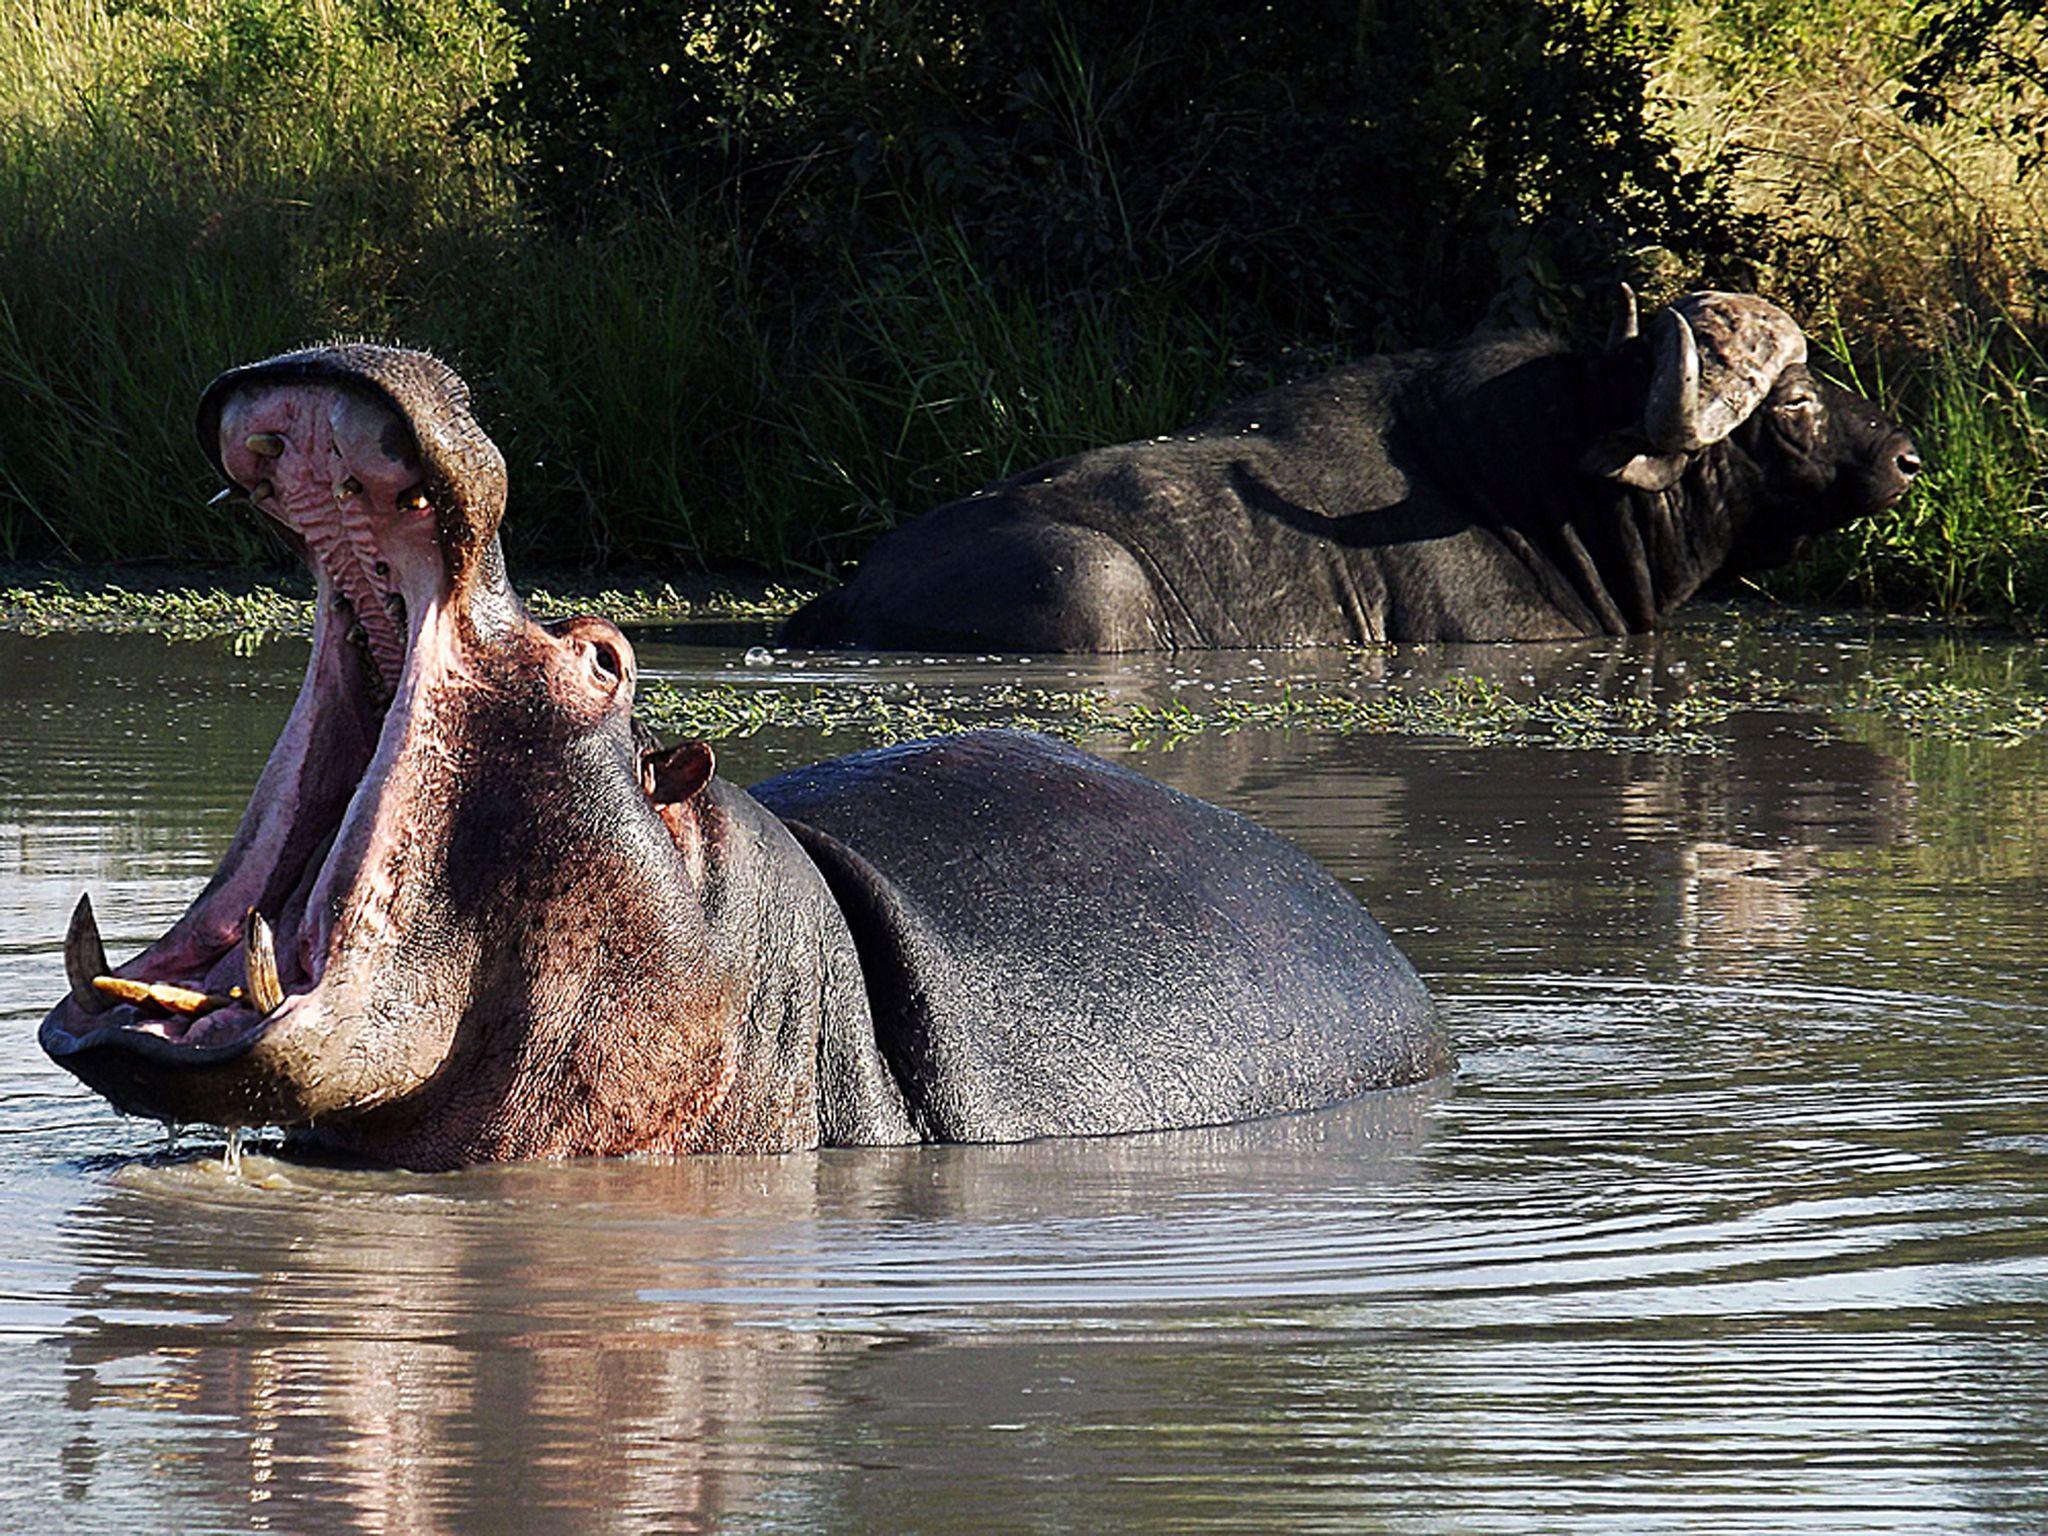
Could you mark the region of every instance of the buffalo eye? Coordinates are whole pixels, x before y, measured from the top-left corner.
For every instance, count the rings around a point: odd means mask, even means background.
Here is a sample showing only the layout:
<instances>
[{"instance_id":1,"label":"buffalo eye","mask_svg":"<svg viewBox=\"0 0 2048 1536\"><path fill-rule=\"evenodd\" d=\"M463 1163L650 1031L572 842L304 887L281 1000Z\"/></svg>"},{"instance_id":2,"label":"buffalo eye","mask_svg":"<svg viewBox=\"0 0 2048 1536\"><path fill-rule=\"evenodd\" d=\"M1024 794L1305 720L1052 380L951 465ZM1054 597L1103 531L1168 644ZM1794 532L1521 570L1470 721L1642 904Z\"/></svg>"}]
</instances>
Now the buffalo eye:
<instances>
[{"instance_id":1,"label":"buffalo eye","mask_svg":"<svg viewBox=\"0 0 2048 1536\"><path fill-rule=\"evenodd\" d=\"M1818 396L1810 391L1800 390L1773 404L1773 414L1780 427L1795 440L1809 444L1817 438L1822 408Z\"/></svg>"}]
</instances>

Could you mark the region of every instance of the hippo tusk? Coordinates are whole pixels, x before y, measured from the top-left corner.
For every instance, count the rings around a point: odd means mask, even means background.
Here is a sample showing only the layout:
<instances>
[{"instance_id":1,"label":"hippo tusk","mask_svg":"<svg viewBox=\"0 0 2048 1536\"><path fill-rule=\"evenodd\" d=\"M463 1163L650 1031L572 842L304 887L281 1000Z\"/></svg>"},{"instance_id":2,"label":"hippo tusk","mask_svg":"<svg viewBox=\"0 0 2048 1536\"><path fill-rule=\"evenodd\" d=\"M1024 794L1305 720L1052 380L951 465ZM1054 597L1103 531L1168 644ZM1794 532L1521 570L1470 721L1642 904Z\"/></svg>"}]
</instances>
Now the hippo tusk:
<instances>
[{"instance_id":1,"label":"hippo tusk","mask_svg":"<svg viewBox=\"0 0 2048 1536\"><path fill-rule=\"evenodd\" d=\"M362 490L362 483L355 477L351 475L345 477L336 488L335 495L335 500L344 500L358 495Z\"/></svg>"},{"instance_id":2,"label":"hippo tusk","mask_svg":"<svg viewBox=\"0 0 2048 1536\"><path fill-rule=\"evenodd\" d=\"M65 942L65 964L74 1002L85 1014L103 1013L110 1005L108 998L95 986L95 979L107 973L109 965L88 893L81 895L72 915Z\"/></svg>"},{"instance_id":3,"label":"hippo tusk","mask_svg":"<svg viewBox=\"0 0 2048 1536\"><path fill-rule=\"evenodd\" d=\"M1643 437L1656 448L1664 453L1689 452L1703 446L1698 436L1700 361L1698 347L1689 324L1675 309L1666 307L1653 318L1655 369L1646 400L1643 422Z\"/></svg>"},{"instance_id":4,"label":"hippo tusk","mask_svg":"<svg viewBox=\"0 0 2048 1536\"><path fill-rule=\"evenodd\" d=\"M252 453L264 458L277 458L282 456L286 446L284 438L279 433L253 433L245 439L245 446Z\"/></svg>"},{"instance_id":5,"label":"hippo tusk","mask_svg":"<svg viewBox=\"0 0 2048 1536\"><path fill-rule=\"evenodd\" d=\"M245 998L259 1014L266 1016L282 1006L285 996L279 976L272 930L261 914L252 908L249 912L244 935L243 950L246 983Z\"/></svg>"}]
</instances>

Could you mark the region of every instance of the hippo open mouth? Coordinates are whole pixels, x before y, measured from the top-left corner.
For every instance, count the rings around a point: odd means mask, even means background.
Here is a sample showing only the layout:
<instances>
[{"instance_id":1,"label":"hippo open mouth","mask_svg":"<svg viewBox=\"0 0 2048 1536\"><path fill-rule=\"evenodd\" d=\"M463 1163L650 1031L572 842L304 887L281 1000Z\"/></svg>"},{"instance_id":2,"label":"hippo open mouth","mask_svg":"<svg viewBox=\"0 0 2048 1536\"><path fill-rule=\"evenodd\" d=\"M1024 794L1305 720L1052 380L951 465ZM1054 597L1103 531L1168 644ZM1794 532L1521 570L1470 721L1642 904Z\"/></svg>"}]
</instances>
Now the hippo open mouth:
<instances>
[{"instance_id":1,"label":"hippo open mouth","mask_svg":"<svg viewBox=\"0 0 2048 1536\"><path fill-rule=\"evenodd\" d=\"M495 527L503 506L503 461L468 415L466 391L453 373L423 355L348 345L286 356L226 373L208 390L199 410L200 441L231 484L219 500L246 501L279 524L299 547L318 584L314 646L299 696L234 841L212 880L172 930L125 966L110 968L88 896L75 909L64 949L71 994L44 1022L41 1043L125 1108L163 1115L160 1093L129 1094L122 1062L196 1066L232 1061L305 1006L321 986L340 929L357 945L383 925L408 836L404 811L386 791L405 759L432 752L433 710L420 707L447 681L464 676L473 642L521 616L496 552Z\"/></svg>"}]
</instances>

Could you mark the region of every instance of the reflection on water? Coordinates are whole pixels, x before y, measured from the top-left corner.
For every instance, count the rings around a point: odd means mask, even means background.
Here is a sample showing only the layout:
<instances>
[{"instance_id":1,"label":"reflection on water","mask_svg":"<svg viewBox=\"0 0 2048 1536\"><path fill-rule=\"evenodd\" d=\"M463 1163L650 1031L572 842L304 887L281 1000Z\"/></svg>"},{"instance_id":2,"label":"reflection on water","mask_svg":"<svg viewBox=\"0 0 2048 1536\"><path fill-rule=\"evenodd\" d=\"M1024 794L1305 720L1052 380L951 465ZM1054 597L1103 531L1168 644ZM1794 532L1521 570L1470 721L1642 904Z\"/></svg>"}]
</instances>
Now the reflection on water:
<instances>
[{"instance_id":1,"label":"reflection on water","mask_svg":"<svg viewBox=\"0 0 2048 1536\"><path fill-rule=\"evenodd\" d=\"M58 941L77 888L91 882L116 955L161 931L212 866L294 691L300 651L0 635L14 730L0 741L0 967L0 1505L20 1529L369 1531L1376 1530L1415 1532L2042 1530L2048 1517L2048 979L2048 749L1928 742L1839 707L1858 675L1928 666L1929 647L1834 634L1786 641L1713 624L1652 643L1027 666L1041 687L1107 686L1137 698L1306 680L1372 687L1478 669L1505 685L1654 690L1727 655L1785 681L1783 705L1735 715L1700 756L1244 731L1131 754L1141 769L1278 825L1355 885L1432 979L1464 1061L1456 1081L1246 1127L1020 1146L506 1167L427 1177L168 1153L156 1128L116 1120L33 1049L34 1023L62 986ZM745 670L737 648L653 645L643 664L678 680L943 674L963 689L1013 676L1005 665L796 657ZM720 746L722 769L741 782L854 743L780 734ZM1933 650L1941 668L2039 677L2039 649Z\"/></svg>"}]
</instances>

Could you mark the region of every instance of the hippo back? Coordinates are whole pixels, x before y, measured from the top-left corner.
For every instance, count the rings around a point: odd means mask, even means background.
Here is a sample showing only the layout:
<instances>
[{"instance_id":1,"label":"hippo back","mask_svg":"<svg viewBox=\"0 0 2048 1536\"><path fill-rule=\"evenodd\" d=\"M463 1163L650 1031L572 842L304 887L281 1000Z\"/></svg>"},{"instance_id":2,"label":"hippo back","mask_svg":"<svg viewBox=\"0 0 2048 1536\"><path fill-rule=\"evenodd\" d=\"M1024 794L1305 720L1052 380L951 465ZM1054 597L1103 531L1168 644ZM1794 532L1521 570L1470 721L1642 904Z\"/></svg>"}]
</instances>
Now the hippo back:
<instances>
[{"instance_id":1,"label":"hippo back","mask_svg":"<svg viewBox=\"0 0 2048 1536\"><path fill-rule=\"evenodd\" d=\"M860 953L878 1040L927 1139L989 1141L1199 1125L1328 1104L1366 1090L1424 1080L1451 1066L1423 983L1383 930L1337 881L1290 844L1246 820L1044 737L983 731L864 753L788 773L752 789L812 854L846 913Z\"/></svg>"}]
</instances>

